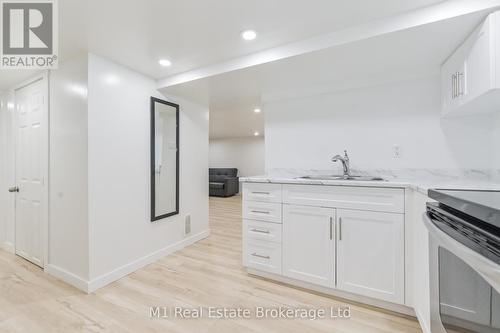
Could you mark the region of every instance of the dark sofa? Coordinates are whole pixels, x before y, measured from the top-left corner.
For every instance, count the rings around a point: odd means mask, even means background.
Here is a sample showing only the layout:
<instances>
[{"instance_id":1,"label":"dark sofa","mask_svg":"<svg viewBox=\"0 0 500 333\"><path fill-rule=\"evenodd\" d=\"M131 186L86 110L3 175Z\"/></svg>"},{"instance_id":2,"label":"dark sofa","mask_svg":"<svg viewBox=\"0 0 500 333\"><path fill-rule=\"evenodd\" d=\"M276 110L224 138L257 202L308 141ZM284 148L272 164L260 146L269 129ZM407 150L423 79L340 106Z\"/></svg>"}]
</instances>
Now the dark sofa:
<instances>
[{"instance_id":1,"label":"dark sofa","mask_svg":"<svg viewBox=\"0 0 500 333\"><path fill-rule=\"evenodd\" d=\"M239 178L237 177L238 169L234 168L209 168L209 196L228 197L233 196L239 192Z\"/></svg>"}]
</instances>

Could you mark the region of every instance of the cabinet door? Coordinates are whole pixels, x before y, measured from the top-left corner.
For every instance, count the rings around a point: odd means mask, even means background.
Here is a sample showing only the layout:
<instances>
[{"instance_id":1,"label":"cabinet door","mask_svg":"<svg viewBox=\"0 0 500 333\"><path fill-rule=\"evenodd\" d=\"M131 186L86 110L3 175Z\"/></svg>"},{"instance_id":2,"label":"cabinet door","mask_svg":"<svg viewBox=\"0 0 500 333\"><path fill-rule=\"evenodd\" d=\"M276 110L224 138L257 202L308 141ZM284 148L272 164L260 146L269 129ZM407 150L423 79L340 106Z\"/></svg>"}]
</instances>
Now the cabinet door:
<instances>
[{"instance_id":1,"label":"cabinet door","mask_svg":"<svg viewBox=\"0 0 500 333\"><path fill-rule=\"evenodd\" d=\"M443 114L447 114L460 106L463 101L463 95L466 89L465 70L466 47L463 45L457 49L457 51L443 64L441 71L441 80L442 104Z\"/></svg>"},{"instance_id":2,"label":"cabinet door","mask_svg":"<svg viewBox=\"0 0 500 333\"><path fill-rule=\"evenodd\" d=\"M337 287L342 290L395 303L404 304L404 215L400 214L349 210L337 209L338 228L337 235L338 239L337 252Z\"/></svg>"},{"instance_id":3,"label":"cabinet door","mask_svg":"<svg viewBox=\"0 0 500 333\"><path fill-rule=\"evenodd\" d=\"M492 82L494 73L492 59L493 44L490 37L491 35L491 28L490 30L491 19L487 19L467 40L464 45L467 51L467 54L465 60L465 69L464 74L465 78L464 97L464 102L471 100L485 93L492 88Z\"/></svg>"},{"instance_id":4,"label":"cabinet door","mask_svg":"<svg viewBox=\"0 0 500 333\"><path fill-rule=\"evenodd\" d=\"M334 270L335 264L335 210L328 208L311 207L294 205L283 205L283 274L288 277L328 287L335 287L335 274Z\"/></svg>"},{"instance_id":5,"label":"cabinet door","mask_svg":"<svg viewBox=\"0 0 500 333\"><path fill-rule=\"evenodd\" d=\"M498 75L500 75L500 68L497 64L500 57L499 37L500 19L500 11L492 14L478 27L474 31L443 65L441 71L443 110L444 116L448 113L462 114L486 113L498 111L498 104L500 97L498 90Z\"/></svg>"}]
</instances>

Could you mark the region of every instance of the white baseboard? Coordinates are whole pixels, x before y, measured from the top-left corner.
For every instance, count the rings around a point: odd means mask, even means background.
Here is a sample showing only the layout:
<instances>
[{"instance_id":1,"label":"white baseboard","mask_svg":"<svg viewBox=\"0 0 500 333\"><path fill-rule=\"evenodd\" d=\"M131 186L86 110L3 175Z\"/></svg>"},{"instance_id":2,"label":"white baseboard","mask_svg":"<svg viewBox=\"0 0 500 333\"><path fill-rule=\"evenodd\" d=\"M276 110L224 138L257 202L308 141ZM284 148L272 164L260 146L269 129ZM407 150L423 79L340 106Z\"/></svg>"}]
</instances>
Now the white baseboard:
<instances>
[{"instance_id":1,"label":"white baseboard","mask_svg":"<svg viewBox=\"0 0 500 333\"><path fill-rule=\"evenodd\" d=\"M181 249L205 238L209 236L209 230L207 230L184 239L180 241L150 254L127 264L120 267L112 271L94 279L89 282L87 292L90 293L131 273L168 255Z\"/></svg>"},{"instance_id":2,"label":"white baseboard","mask_svg":"<svg viewBox=\"0 0 500 333\"><path fill-rule=\"evenodd\" d=\"M429 326L429 321L424 319L424 318L421 313L421 312L416 309L415 310L416 316L418 320L422 330L425 333L432 333Z\"/></svg>"},{"instance_id":3,"label":"white baseboard","mask_svg":"<svg viewBox=\"0 0 500 333\"><path fill-rule=\"evenodd\" d=\"M15 254L15 248L13 244L9 242L4 242L0 244L0 248L7 252Z\"/></svg>"},{"instance_id":4,"label":"white baseboard","mask_svg":"<svg viewBox=\"0 0 500 333\"><path fill-rule=\"evenodd\" d=\"M44 271L49 274L87 293L88 291L88 284L89 284L87 280L80 277L57 266L52 264L49 264L44 267Z\"/></svg>"},{"instance_id":5,"label":"white baseboard","mask_svg":"<svg viewBox=\"0 0 500 333\"><path fill-rule=\"evenodd\" d=\"M209 230L207 230L182 240L143 257L120 267L112 271L90 281L84 279L72 273L66 271L54 265L50 264L45 267L45 271L51 275L87 293L91 293L137 270L156 261L161 258L203 239L209 236Z\"/></svg>"}]
</instances>

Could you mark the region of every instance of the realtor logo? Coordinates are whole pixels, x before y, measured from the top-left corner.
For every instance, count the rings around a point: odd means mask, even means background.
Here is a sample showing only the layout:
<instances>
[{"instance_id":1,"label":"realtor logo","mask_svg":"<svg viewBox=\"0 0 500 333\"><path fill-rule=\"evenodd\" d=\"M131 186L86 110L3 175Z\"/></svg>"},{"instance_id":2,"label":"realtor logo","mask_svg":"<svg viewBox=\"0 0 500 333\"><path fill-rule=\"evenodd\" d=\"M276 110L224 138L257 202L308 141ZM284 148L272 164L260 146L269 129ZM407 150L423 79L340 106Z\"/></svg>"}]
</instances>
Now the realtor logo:
<instances>
[{"instance_id":1,"label":"realtor logo","mask_svg":"<svg viewBox=\"0 0 500 333\"><path fill-rule=\"evenodd\" d=\"M33 0L29 2L20 0L0 0L1 6L1 16L2 20L1 25L1 38L0 67L3 69L40 69L55 68L57 65L57 44L56 5L55 0Z\"/></svg>"}]
</instances>

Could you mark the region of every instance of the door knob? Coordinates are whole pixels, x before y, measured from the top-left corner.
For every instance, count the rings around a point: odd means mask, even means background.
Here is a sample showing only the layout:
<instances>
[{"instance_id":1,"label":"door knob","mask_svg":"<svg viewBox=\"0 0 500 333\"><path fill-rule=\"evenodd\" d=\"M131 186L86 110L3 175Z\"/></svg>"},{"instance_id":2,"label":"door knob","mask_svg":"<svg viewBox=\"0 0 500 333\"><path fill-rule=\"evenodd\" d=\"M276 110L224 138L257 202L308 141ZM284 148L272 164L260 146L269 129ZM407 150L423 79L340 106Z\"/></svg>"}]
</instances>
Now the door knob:
<instances>
[{"instance_id":1,"label":"door knob","mask_svg":"<svg viewBox=\"0 0 500 333\"><path fill-rule=\"evenodd\" d=\"M19 192L19 187L15 186L11 187L7 190L12 193L13 192Z\"/></svg>"}]
</instances>

